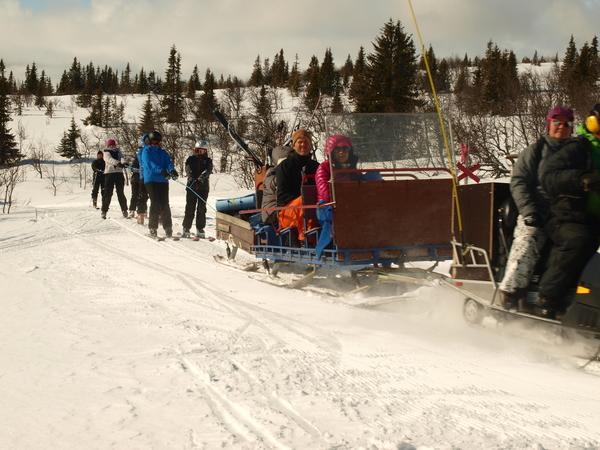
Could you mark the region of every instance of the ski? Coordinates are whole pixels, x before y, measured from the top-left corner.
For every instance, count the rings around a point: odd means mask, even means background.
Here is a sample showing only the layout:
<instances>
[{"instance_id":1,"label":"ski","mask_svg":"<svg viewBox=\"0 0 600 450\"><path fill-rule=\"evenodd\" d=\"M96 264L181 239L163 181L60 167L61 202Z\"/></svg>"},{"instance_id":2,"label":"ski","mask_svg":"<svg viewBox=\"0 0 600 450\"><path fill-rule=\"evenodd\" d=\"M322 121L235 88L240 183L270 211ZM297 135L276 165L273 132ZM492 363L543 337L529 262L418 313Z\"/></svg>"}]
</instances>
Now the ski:
<instances>
[{"instance_id":1,"label":"ski","mask_svg":"<svg viewBox=\"0 0 600 450\"><path fill-rule=\"evenodd\" d=\"M164 241L168 239L175 241L179 241L180 239L179 237L173 236L169 237L165 236L154 236L150 234L148 236L155 240L160 242Z\"/></svg>"},{"instance_id":2,"label":"ski","mask_svg":"<svg viewBox=\"0 0 600 450\"><path fill-rule=\"evenodd\" d=\"M193 241L207 240L207 241L212 242L216 240L216 238L212 237L204 237L202 238L197 236L192 238Z\"/></svg>"},{"instance_id":3,"label":"ski","mask_svg":"<svg viewBox=\"0 0 600 450\"><path fill-rule=\"evenodd\" d=\"M260 262L252 262L245 265L238 264L233 260L227 258L221 255L213 255L214 260L221 264L246 272L254 272L263 266Z\"/></svg>"}]
</instances>

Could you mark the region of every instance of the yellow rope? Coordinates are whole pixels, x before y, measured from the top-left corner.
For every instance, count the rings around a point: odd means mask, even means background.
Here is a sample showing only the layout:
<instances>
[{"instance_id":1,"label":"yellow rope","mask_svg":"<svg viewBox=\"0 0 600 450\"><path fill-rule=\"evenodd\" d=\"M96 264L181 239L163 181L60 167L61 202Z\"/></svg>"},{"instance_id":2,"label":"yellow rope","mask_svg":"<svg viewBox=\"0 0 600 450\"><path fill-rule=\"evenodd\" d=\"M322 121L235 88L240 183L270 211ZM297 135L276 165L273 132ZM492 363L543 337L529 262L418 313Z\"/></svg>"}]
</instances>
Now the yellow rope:
<instances>
[{"instance_id":1,"label":"yellow rope","mask_svg":"<svg viewBox=\"0 0 600 450\"><path fill-rule=\"evenodd\" d=\"M421 52L424 60L433 95L437 112L441 127L444 141L446 148L449 165L449 169L452 177L454 196L456 204L457 216L459 230L462 234L463 229L461 211L457 187L457 180L455 172L451 149L447 136L446 130L443 119L442 114L429 64L417 22L412 5L411 0L407 0L409 5L415 26L421 48Z\"/></svg>"}]
</instances>

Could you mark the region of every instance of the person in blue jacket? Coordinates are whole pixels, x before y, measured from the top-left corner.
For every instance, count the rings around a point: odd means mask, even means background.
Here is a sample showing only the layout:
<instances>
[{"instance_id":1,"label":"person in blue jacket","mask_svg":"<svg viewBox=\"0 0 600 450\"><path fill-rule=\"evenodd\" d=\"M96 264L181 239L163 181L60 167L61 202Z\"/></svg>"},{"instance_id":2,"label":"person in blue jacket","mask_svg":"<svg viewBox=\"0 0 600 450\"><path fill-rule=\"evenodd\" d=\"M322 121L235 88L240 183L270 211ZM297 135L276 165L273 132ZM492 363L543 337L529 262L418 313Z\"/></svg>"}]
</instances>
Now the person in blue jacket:
<instances>
[{"instance_id":1,"label":"person in blue jacket","mask_svg":"<svg viewBox=\"0 0 600 450\"><path fill-rule=\"evenodd\" d=\"M153 131L142 137L142 143L143 147L138 151L138 158L140 166L140 176L143 180L150 200L149 217L148 225L151 236L156 237L157 233L159 215L162 219L162 225L167 237L172 237L173 230L171 212L169 202L169 186L168 181L171 179L177 180L178 176L169 155L160 145L163 136L157 131Z\"/></svg>"}]
</instances>

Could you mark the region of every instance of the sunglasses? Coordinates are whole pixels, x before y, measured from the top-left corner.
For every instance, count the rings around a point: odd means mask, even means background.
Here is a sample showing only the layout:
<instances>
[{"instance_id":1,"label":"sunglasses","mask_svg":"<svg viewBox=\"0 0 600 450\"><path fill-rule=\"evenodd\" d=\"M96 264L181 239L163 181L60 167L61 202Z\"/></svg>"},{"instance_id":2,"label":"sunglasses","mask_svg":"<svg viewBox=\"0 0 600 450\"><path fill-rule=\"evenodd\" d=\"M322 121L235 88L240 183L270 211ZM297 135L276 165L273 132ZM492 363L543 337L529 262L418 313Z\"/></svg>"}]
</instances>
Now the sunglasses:
<instances>
[{"instance_id":1,"label":"sunglasses","mask_svg":"<svg viewBox=\"0 0 600 450\"><path fill-rule=\"evenodd\" d=\"M551 122L554 126L558 127L561 125L562 125L567 128L571 128L573 126L573 122L569 121L563 121L565 122L558 120L552 120Z\"/></svg>"},{"instance_id":2,"label":"sunglasses","mask_svg":"<svg viewBox=\"0 0 600 450\"><path fill-rule=\"evenodd\" d=\"M337 147L333 149L333 152L338 153L348 153L350 152L350 148L348 147Z\"/></svg>"}]
</instances>

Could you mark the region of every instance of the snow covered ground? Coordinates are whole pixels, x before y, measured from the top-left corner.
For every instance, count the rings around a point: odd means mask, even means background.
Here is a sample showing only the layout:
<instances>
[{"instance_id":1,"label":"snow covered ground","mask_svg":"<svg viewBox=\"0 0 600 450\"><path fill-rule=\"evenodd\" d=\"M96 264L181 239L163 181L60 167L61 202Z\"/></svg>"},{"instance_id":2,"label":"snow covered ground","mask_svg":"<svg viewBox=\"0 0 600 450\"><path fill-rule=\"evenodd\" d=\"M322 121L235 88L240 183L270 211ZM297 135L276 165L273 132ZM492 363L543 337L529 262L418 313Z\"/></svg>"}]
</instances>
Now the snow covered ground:
<instances>
[{"instance_id":1,"label":"snow covered ground","mask_svg":"<svg viewBox=\"0 0 600 450\"><path fill-rule=\"evenodd\" d=\"M532 323L501 325L489 320L480 328L468 327L461 318L461 296L443 288L421 288L402 301L371 308L356 308L314 291L289 290L262 282L249 274L214 263L213 254L225 254L224 242L154 241L145 236L147 230L111 209L108 220L101 220L99 212L90 207L90 194L71 177L55 196L32 170L16 190L17 201L10 214L0 215L0 284L1 288L0 343L0 448L5 449L441 449L600 449L600 368L578 369L583 356L596 350L589 342L568 341L550 329L532 327ZM43 112L30 111L29 130L56 144L70 121L70 114L59 124L45 125ZM214 175L210 201L240 194L226 174ZM171 182L171 199L176 231L180 228L185 200L183 187ZM214 212L209 209L208 234L214 235Z\"/></svg>"}]
</instances>

